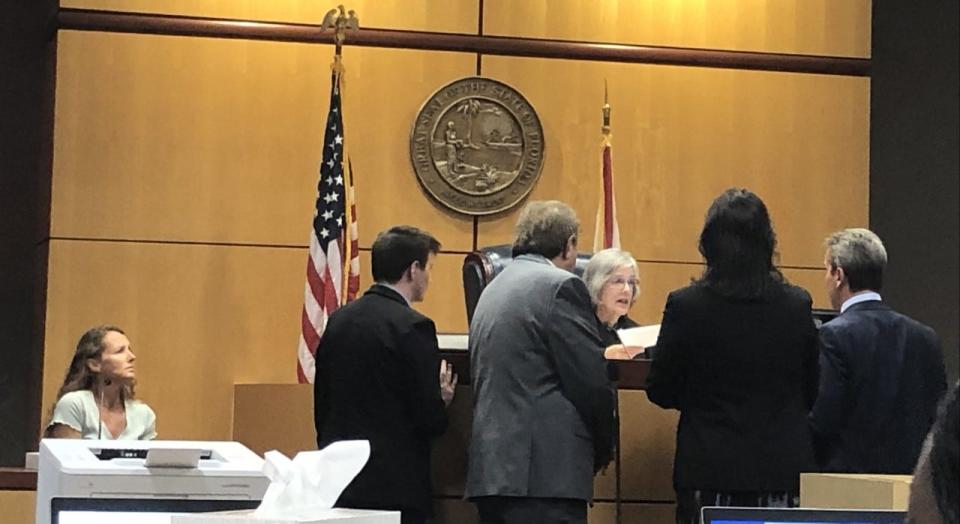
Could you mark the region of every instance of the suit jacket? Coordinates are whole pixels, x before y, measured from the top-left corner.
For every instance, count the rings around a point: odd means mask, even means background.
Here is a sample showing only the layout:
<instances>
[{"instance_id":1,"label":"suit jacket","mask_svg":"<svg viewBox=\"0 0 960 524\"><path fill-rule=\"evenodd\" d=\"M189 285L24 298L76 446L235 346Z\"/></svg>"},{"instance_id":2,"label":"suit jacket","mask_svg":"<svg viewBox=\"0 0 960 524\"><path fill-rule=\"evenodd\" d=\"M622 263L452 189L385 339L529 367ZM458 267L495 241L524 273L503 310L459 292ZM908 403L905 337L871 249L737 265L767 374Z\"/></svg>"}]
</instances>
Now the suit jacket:
<instances>
[{"instance_id":1,"label":"suit jacket","mask_svg":"<svg viewBox=\"0 0 960 524\"><path fill-rule=\"evenodd\" d=\"M315 418L318 446L322 448L332 442L351 439L366 439L370 441L371 453L368 463L342 494L337 505L363 508L410 509L432 515L430 464L430 440L446 431L447 419L439 388L439 353L434 322L407 305L403 297L390 288L375 284L361 298L338 309L330 317L316 353Z\"/></svg>"},{"instance_id":2,"label":"suit jacket","mask_svg":"<svg viewBox=\"0 0 960 524\"><path fill-rule=\"evenodd\" d=\"M695 283L669 295L647 384L649 399L662 407L678 409L681 413L678 429L674 477L675 488L728 491L799 491L799 472L817 470L806 418L817 391L817 343L809 293L791 285L776 286L763 297L750 300L727 299L701 283Z\"/></svg>"},{"instance_id":3,"label":"suit jacket","mask_svg":"<svg viewBox=\"0 0 960 524\"><path fill-rule=\"evenodd\" d=\"M853 305L839 316L821 327L821 380L818 398L810 418L821 466L827 471L863 473L911 474L918 459L923 441L935 418L937 402L946 389L945 368L938 338L931 328L894 311L879 301L868 301Z\"/></svg>"},{"instance_id":4,"label":"suit jacket","mask_svg":"<svg viewBox=\"0 0 960 524\"><path fill-rule=\"evenodd\" d=\"M466 490L466 497L503 496L592 499L592 476L597 468L608 463L612 452L614 392L607 374L593 309L585 284L573 274L553 266L547 259L534 255L520 255L489 284L480 296L470 328L469 344L474 395L474 413Z\"/></svg>"}]
</instances>

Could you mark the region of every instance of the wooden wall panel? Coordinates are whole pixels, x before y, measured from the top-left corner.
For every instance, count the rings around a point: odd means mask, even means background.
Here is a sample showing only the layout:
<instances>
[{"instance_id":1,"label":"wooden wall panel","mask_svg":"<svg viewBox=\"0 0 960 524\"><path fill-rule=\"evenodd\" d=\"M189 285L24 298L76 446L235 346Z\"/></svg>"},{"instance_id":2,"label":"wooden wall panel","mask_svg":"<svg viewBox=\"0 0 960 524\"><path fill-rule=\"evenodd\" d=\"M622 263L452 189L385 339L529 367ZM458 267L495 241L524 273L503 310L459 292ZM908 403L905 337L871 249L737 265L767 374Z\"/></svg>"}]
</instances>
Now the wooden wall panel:
<instances>
[{"instance_id":1,"label":"wooden wall panel","mask_svg":"<svg viewBox=\"0 0 960 524\"><path fill-rule=\"evenodd\" d=\"M483 34L510 36L700 48L835 56L870 57L871 19L871 0L849 0L841 2L826 0L792 1L770 0L752 1L724 0L705 2L667 2L660 0L605 0L601 2L586 0L485 0Z\"/></svg>"},{"instance_id":2,"label":"wooden wall panel","mask_svg":"<svg viewBox=\"0 0 960 524\"><path fill-rule=\"evenodd\" d=\"M621 524L675 524L675 505L671 503L650 504L638 503L624 503L621 507L622 517ZM606 524L615 522L615 504L607 502L597 503L588 510L588 524Z\"/></svg>"},{"instance_id":3,"label":"wooden wall panel","mask_svg":"<svg viewBox=\"0 0 960 524\"><path fill-rule=\"evenodd\" d=\"M435 322L438 333L467 333L466 309L462 281L462 265L465 255L458 253L440 253L435 260L430 282L424 301L419 303L414 303L413 307L430 318ZM361 292L366 290L372 283L371 266L371 252L361 250ZM410 224L432 231L429 224ZM445 242L444 238L439 241Z\"/></svg>"},{"instance_id":4,"label":"wooden wall panel","mask_svg":"<svg viewBox=\"0 0 960 524\"><path fill-rule=\"evenodd\" d=\"M4 524L34 524L36 521L35 509L36 501L36 491L0 491L0 508L2 508L3 520Z\"/></svg>"},{"instance_id":5,"label":"wooden wall panel","mask_svg":"<svg viewBox=\"0 0 960 524\"><path fill-rule=\"evenodd\" d=\"M272 384L254 383L252 384L237 384L234 389L232 439L242 443L254 452L262 456L266 451L277 450L292 459L299 451L316 450L316 435L313 406L313 386L309 384Z\"/></svg>"},{"instance_id":6,"label":"wooden wall panel","mask_svg":"<svg viewBox=\"0 0 960 524\"><path fill-rule=\"evenodd\" d=\"M42 408L45 423L79 336L92 325L111 323L121 326L128 334L138 359L138 394L157 411L159 435L166 439L228 439L232 433L233 387L235 383L296 383L296 351L304 285L305 249L69 241L51 242ZM462 290L459 271L462 255L442 255L436 263L429 296L446 302ZM465 330L462 298L444 319L460 324L438 324L439 330ZM442 312L443 302L423 303L427 312ZM369 260L361 269L369 275ZM447 282L456 282L451 292Z\"/></svg>"},{"instance_id":7,"label":"wooden wall panel","mask_svg":"<svg viewBox=\"0 0 960 524\"><path fill-rule=\"evenodd\" d=\"M111 34L64 32L60 36L51 235L63 237L178 240L293 245L307 245L329 96L331 46ZM365 48L346 50L345 125L356 178L361 245L369 245L376 232L398 222L429 223L448 249L470 250L472 221L452 215L433 204L419 186L409 166L408 138L413 117L424 99L440 85L475 71L474 55Z\"/></svg>"},{"instance_id":8,"label":"wooden wall panel","mask_svg":"<svg viewBox=\"0 0 960 524\"><path fill-rule=\"evenodd\" d=\"M679 264L648 262L638 263L640 275L640 296L628 316L643 325L660 323L668 294L672 291L688 285L692 280L701 276L704 266L700 264ZM812 295L814 308L830 308L830 303L823 282L823 270L805 269L783 269L782 272L789 282L805 289Z\"/></svg>"},{"instance_id":9,"label":"wooden wall panel","mask_svg":"<svg viewBox=\"0 0 960 524\"><path fill-rule=\"evenodd\" d=\"M61 0L62 7L206 17L316 24L321 22L326 12L340 4L358 14L361 27L368 27L460 33L476 33L479 9L478 0L445 0L441 2L433 0L352 0L348 2L333 0L238 1L232 0L107 0Z\"/></svg>"},{"instance_id":10,"label":"wooden wall panel","mask_svg":"<svg viewBox=\"0 0 960 524\"><path fill-rule=\"evenodd\" d=\"M544 171L530 199L563 199L575 208L582 221L582 249L592 247L594 220L599 199L599 149L604 80L609 83L613 115L614 169L619 222L624 247L643 260L700 262L697 240L709 202L725 189L735 186L749 187L765 200L776 225L783 265L820 267L823 237L836 229L866 225L868 204L868 79L843 77L500 57L483 57L483 74L509 83L522 92L540 114L546 137ZM509 242L518 210L481 220L477 245L484 246Z\"/></svg>"},{"instance_id":11,"label":"wooden wall panel","mask_svg":"<svg viewBox=\"0 0 960 524\"><path fill-rule=\"evenodd\" d=\"M672 478L676 429L679 418L679 411L662 409L648 401L645 391L619 391L621 451L621 496L623 500L674 501ZM615 493L615 469L612 462L608 469L596 477L594 484L594 496L599 499L613 500Z\"/></svg>"}]
</instances>

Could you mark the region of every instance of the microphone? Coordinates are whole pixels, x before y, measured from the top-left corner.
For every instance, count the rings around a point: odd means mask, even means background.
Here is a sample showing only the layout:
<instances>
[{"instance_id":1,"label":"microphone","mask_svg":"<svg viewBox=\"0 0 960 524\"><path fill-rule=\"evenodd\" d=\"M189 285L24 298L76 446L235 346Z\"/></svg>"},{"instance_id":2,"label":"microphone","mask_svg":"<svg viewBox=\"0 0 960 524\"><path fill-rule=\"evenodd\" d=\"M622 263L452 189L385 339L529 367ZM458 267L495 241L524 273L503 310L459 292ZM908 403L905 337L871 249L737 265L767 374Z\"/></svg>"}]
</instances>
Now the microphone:
<instances>
[{"instance_id":1,"label":"microphone","mask_svg":"<svg viewBox=\"0 0 960 524\"><path fill-rule=\"evenodd\" d=\"M98 410L98 440L102 440L102 426L103 426L101 410L103 406L104 387L109 386L113 383L109 378L105 378L103 382L103 387L99 388L100 389Z\"/></svg>"}]
</instances>

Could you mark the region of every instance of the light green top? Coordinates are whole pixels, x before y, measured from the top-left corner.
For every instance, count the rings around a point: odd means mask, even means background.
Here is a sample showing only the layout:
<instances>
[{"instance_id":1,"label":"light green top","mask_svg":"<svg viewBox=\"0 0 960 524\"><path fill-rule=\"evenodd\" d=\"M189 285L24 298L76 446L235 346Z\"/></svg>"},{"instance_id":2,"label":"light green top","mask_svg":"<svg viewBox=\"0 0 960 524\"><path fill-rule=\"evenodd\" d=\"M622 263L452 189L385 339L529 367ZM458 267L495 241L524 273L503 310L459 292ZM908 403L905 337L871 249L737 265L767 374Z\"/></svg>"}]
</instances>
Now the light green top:
<instances>
[{"instance_id":1,"label":"light green top","mask_svg":"<svg viewBox=\"0 0 960 524\"><path fill-rule=\"evenodd\" d=\"M50 425L62 424L80 432L83 439L124 440L151 440L156 438L156 417L154 411L144 403L137 400L125 400L126 422L126 427L118 437L113 436L105 425L101 426L99 410L91 390L79 390L65 394L56 404Z\"/></svg>"}]
</instances>

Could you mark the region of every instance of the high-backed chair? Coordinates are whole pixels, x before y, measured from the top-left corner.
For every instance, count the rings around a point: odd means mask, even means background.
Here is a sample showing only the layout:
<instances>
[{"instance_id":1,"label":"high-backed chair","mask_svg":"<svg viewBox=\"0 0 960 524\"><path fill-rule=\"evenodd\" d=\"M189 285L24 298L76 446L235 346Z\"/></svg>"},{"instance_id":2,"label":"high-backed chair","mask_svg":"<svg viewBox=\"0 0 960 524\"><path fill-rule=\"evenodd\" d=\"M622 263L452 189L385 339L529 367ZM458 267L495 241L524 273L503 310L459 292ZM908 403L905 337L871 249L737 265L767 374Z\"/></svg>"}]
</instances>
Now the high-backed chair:
<instances>
[{"instance_id":1,"label":"high-backed chair","mask_svg":"<svg viewBox=\"0 0 960 524\"><path fill-rule=\"evenodd\" d=\"M499 245L482 248L477 252L473 252L466 255L462 269L465 303L468 323L471 321L476 305L483 290L512 260L512 245ZM578 276L582 276L587 264L592 256L592 253L579 253L574 271Z\"/></svg>"}]
</instances>

